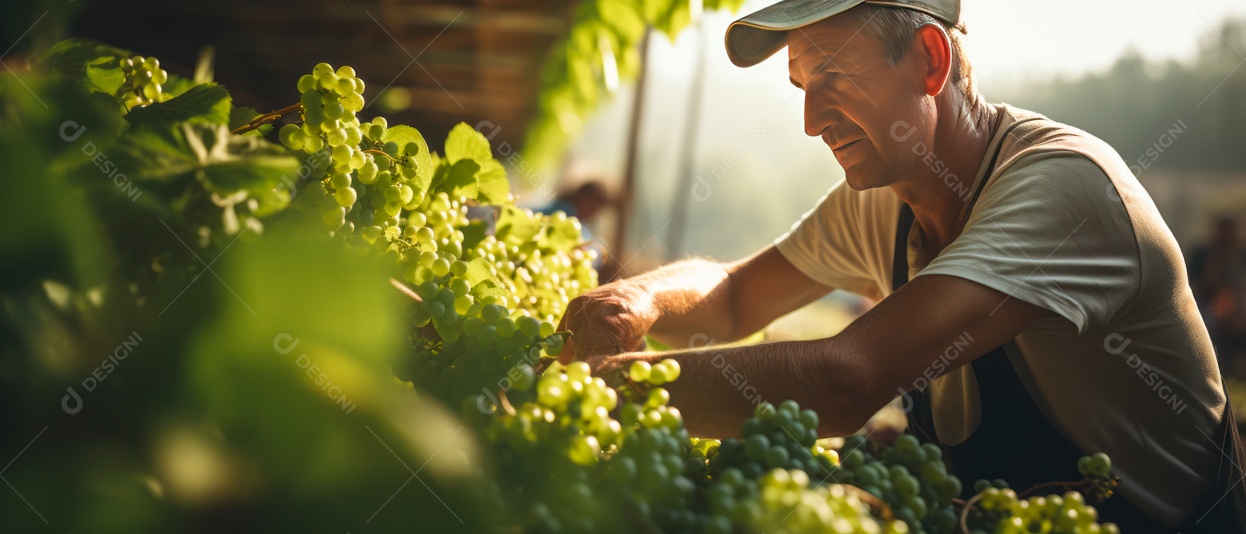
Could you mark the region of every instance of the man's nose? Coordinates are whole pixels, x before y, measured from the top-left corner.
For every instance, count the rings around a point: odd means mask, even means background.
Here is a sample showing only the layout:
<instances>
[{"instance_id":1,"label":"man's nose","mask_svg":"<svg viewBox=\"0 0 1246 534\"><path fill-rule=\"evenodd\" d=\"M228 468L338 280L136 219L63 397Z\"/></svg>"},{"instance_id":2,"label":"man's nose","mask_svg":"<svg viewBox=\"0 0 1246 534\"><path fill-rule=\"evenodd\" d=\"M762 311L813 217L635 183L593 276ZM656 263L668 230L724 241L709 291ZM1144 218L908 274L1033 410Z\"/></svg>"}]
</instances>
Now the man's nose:
<instances>
[{"instance_id":1,"label":"man's nose","mask_svg":"<svg viewBox=\"0 0 1246 534\"><path fill-rule=\"evenodd\" d=\"M819 137L822 133L831 123L825 98L812 91L807 91L804 98L804 120L805 132L808 136L815 137Z\"/></svg>"}]
</instances>

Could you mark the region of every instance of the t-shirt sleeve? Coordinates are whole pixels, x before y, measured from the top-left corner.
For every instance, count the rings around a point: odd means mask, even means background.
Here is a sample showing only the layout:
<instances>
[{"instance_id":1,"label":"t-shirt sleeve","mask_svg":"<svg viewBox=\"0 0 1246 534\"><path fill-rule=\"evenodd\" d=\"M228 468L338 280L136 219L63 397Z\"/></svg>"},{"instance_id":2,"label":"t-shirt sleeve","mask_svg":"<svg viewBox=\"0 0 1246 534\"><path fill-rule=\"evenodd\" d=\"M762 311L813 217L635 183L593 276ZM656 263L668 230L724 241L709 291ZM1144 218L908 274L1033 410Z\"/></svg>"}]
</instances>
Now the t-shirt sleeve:
<instances>
[{"instance_id":1,"label":"t-shirt sleeve","mask_svg":"<svg viewBox=\"0 0 1246 534\"><path fill-rule=\"evenodd\" d=\"M1139 248L1128 213L1106 173L1090 159L1075 152L1048 152L1023 158L999 175L981 195L963 232L918 275L939 274L965 278L1049 311L1068 321L1040 321L1035 328L1070 335L1069 323L1078 335L1108 326L1138 292L1141 276Z\"/></svg>"},{"instance_id":2,"label":"t-shirt sleeve","mask_svg":"<svg viewBox=\"0 0 1246 534\"><path fill-rule=\"evenodd\" d=\"M872 210L874 202L866 193L855 191L842 181L835 186L785 234L773 242L781 254L801 272L818 283L837 289L841 289L876 299L882 296L874 275L878 244L871 242L873 234L887 230L876 228L876 218L864 213Z\"/></svg>"}]
</instances>

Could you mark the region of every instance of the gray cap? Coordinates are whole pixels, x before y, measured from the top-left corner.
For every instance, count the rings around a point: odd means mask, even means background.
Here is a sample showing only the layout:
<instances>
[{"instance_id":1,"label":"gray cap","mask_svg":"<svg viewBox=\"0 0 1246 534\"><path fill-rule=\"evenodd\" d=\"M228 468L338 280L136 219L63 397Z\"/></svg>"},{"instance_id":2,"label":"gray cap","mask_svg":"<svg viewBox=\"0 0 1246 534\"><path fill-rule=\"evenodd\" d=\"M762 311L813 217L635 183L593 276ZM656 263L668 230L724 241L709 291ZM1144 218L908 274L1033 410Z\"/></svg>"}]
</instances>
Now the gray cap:
<instances>
[{"instance_id":1,"label":"gray cap","mask_svg":"<svg viewBox=\"0 0 1246 534\"><path fill-rule=\"evenodd\" d=\"M728 28L725 39L728 56L735 65L742 67L752 66L766 59L785 46L787 31L810 25L846 11L862 3L911 9L923 12L951 25L959 25L961 0L784 0L733 22Z\"/></svg>"}]
</instances>

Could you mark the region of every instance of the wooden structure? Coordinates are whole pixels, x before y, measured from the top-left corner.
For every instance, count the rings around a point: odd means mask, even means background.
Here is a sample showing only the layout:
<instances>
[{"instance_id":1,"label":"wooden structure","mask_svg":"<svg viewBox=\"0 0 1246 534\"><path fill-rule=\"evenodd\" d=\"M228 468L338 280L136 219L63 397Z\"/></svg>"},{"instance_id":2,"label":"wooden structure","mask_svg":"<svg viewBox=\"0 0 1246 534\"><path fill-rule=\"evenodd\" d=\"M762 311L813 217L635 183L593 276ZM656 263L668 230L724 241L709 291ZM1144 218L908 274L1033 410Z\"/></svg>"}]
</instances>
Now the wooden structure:
<instances>
[{"instance_id":1,"label":"wooden structure","mask_svg":"<svg viewBox=\"0 0 1246 534\"><path fill-rule=\"evenodd\" d=\"M360 114L365 119L382 113L393 123L410 124L427 133L432 149L439 150L445 132L461 120L473 125L486 121L495 146L505 141L517 149L536 106L540 67L571 26L574 0L453 0L402 2L389 0L325 0L293 1L219 0L204 2L133 1L123 9L105 2L87 2L75 17L71 32L160 58L170 71L190 76L201 48L215 47L215 80L228 87L239 103L265 112L297 101L296 80L320 61L353 66L368 85L364 93L371 106ZM381 113L372 101L390 84L410 90L412 105L405 112Z\"/></svg>"}]
</instances>

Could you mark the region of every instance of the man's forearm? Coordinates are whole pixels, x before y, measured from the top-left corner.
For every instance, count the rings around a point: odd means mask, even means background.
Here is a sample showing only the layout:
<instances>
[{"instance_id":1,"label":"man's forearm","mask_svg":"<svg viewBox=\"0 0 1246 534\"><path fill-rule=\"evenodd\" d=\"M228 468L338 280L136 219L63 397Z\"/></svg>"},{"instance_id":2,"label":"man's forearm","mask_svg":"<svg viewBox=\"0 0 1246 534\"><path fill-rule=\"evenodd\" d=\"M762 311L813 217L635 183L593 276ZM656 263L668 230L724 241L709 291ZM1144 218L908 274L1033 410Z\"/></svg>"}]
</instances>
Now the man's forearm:
<instances>
[{"instance_id":1,"label":"man's forearm","mask_svg":"<svg viewBox=\"0 0 1246 534\"><path fill-rule=\"evenodd\" d=\"M634 285L652 297L657 314L648 334L673 347L686 349L694 337L704 336L708 339L730 340L734 332L734 321L731 306L729 265L697 259L678 262L626 280L621 283Z\"/></svg>"},{"instance_id":2,"label":"man's forearm","mask_svg":"<svg viewBox=\"0 0 1246 534\"><path fill-rule=\"evenodd\" d=\"M771 343L731 347L712 347L663 353L629 354L627 360L644 360L652 362L671 357L679 362L683 370L679 379L668 386L673 404L681 410L687 427L692 434L705 437L739 436L742 422L752 415L755 407L762 402L778 403L790 398L820 415L819 435L845 435L857 431L886 400L871 385L848 356L837 353L832 339Z\"/></svg>"}]
</instances>

